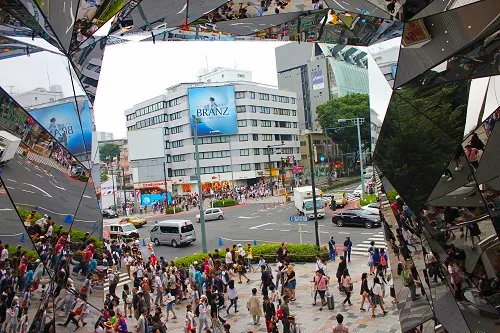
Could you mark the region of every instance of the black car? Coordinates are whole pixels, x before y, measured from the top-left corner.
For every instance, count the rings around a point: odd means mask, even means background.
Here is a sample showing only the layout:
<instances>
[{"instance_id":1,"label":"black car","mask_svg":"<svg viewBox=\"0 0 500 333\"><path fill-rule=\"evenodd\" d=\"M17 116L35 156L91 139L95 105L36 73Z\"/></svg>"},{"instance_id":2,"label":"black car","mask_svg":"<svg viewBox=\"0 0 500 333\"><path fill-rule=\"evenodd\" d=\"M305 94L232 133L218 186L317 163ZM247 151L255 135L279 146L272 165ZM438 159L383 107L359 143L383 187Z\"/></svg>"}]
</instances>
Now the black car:
<instances>
[{"instance_id":1,"label":"black car","mask_svg":"<svg viewBox=\"0 0 500 333\"><path fill-rule=\"evenodd\" d=\"M106 209L102 211L102 214L104 218L117 218L118 216L118 215L114 210L110 209Z\"/></svg>"},{"instance_id":2,"label":"black car","mask_svg":"<svg viewBox=\"0 0 500 333\"><path fill-rule=\"evenodd\" d=\"M332 219L332 223L336 224L340 227L345 226L363 226L366 228L370 228L378 226L381 226L380 218L378 214L374 214L366 210L362 209L347 209L347 210L333 214Z\"/></svg>"}]
</instances>

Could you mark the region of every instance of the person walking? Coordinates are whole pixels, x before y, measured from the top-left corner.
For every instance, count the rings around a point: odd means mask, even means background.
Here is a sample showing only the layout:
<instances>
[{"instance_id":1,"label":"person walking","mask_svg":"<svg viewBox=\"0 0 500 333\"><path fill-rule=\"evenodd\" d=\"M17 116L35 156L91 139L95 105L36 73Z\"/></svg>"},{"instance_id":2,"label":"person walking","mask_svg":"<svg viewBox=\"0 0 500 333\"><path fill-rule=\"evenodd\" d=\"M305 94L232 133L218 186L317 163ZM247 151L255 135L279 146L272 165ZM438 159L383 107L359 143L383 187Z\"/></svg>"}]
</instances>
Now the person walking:
<instances>
[{"instance_id":1,"label":"person walking","mask_svg":"<svg viewBox=\"0 0 500 333\"><path fill-rule=\"evenodd\" d=\"M289 264L287 269L286 276L284 283L291 294L291 299L290 297L291 302L296 300L295 296L296 282L296 277L295 272L292 265L290 264Z\"/></svg>"},{"instance_id":2,"label":"person walking","mask_svg":"<svg viewBox=\"0 0 500 333\"><path fill-rule=\"evenodd\" d=\"M344 317L340 313L336 315L337 325L334 326L333 329L332 333L349 333L349 331L348 327L343 324L343 321Z\"/></svg>"},{"instance_id":3,"label":"person walking","mask_svg":"<svg viewBox=\"0 0 500 333\"><path fill-rule=\"evenodd\" d=\"M289 317L290 313L288 304L290 300L290 296L289 295L285 295L283 299L283 302L280 307L283 318L282 321L283 329L283 333L290 333Z\"/></svg>"},{"instance_id":4,"label":"person walking","mask_svg":"<svg viewBox=\"0 0 500 333\"><path fill-rule=\"evenodd\" d=\"M254 325L259 325L262 312L259 298L257 295L257 290L258 289L254 288L252 290L252 294L249 299L247 303L247 308L251 315L253 320Z\"/></svg>"},{"instance_id":5,"label":"person walking","mask_svg":"<svg viewBox=\"0 0 500 333\"><path fill-rule=\"evenodd\" d=\"M345 261L344 256L340 256L340 261L337 268L336 277L337 277L339 290L341 289L341 281L343 273L347 267L347 265Z\"/></svg>"},{"instance_id":6,"label":"person walking","mask_svg":"<svg viewBox=\"0 0 500 333\"><path fill-rule=\"evenodd\" d=\"M376 317L375 312L375 308L376 308L378 304L382 310L384 315L388 314L387 313L385 309L382 294L382 289L380 283L379 277L375 277L374 279L374 283L372 289L372 317Z\"/></svg>"},{"instance_id":7,"label":"person walking","mask_svg":"<svg viewBox=\"0 0 500 333\"><path fill-rule=\"evenodd\" d=\"M127 317L127 308L128 310L129 316L131 319L133 311L132 308L133 299L133 295L127 283L123 287L122 295L122 299L124 306L124 317Z\"/></svg>"},{"instance_id":8,"label":"person walking","mask_svg":"<svg viewBox=\"0 0 500 333\"><path fill-rule=\"evenodd\" d=\"M361 282L360 291L361 299L360 310L362 311L366 311L365 307L364 309L364 304L365 300L368 300L369 303L370 290L368 286L368 281L367 279L368 275L367 273L363 273L361 278Z\"/></svg>"},{"instance_id":9,"label":"person walking","mask_svg":"<svg viewBox=\"0 0 500 333\"><path fill-rule=\"evenodd\" d=\"M329 248L329 252L330 258L331 261L335 261L335 241L333 236L331 236L331 237L328 244Z\"/></svg>"},{"instance_id":10,"label":"person walking","mask_svg":"<svg viewBox=\"0 0 500 333\"><path fill-rule=\"evenodd\" d=\"M196 328L194 321L194 317L195 317L192 311L192 305L190 304L189 303L186 307L186 316L184 328L184 333L196 333Z\"/></svg>"},{"instance_id":11,"label":"person walking","mask_svg":"<svg viewBox=\"0 0 500 333\"><path fill-rule=\"evenodd\" d=\"M351 258L352 244L353 246L351 239L350 241L350 236L347 236L345 241L344 242L344 257L346 261L351 262Z\"/></svg>"},{"instance_id":12,"label":"person walking","mask_svg":"<svg viewBox=\"0 0 500 333\"><path fill-rule=\"evenodd\" d=\"M264 297L263 300L263 309L265 320L267 333L271 333L271 323L275 321L276 312L274 304L270 301L269 297Z\"/></svg>"},{"instance_id":13,"label":"person walking","mask_svg":"<svg viewBox=\"0 0 500 333\"><path fill-rule=\"evenodd\" d=\"M404 269L402 263L398 263L397 273L402 283L405 287L409 288L411 295L412 300L416 300L421 297L416 292L416 285L412 276L405 267Z\"/></svg>"},{"instance_id":14,"label":"person walking","mask_svg":"<svg viewBox=\"0 0 500 333\"><path fill-rule=\"evenodd\" d=\"M202 295L200 299L200 302L198 306L198 314L199 320L198 333L204 332L203 331L204 326L207 330L210 327L208 323L208 317L207 312L208 314L207 301L207 297L206 295Z\"/></svg>"},{"instance_id":15,"label":"person walking","mask_svg":"<svg viewBox=\"0 0 500 333\"><path fill-rule=\"evenodd\" d=\"M227 291L228 296L230 303L226 310L226 312L229 316L229 310L234 304L235 313L238 313L237 306L238 295L237 290L234 282L235 281L231 279L228 284Z\"/></svg>"},{"instance_id":16,"label":"person walking","mask_svg":"<svg viewBox=\"0 0 500 333\"><path fill-rule=\"evenodd\" d=\"M321 311L323 306L327 304L325 297L326 292L328 285L328 279L326 275L324 275L322 270L318 270L316 271L316 275L314 278L314 287L315 291L313 307L314 306L316 305L316 297L318 293L320 295L321 303L320 311Z\"/></svg>"},{"instance_id":17,"label":"person walking","mask_svg":"<svg viewBox=\"0 0 500 333\"><path fill-rule=\"evenodd\" d=\"M426 248L422 247L423 251L424 257L426 263L429 267L428 272L431 278L433 278L433 280L436 284L438 281L438 276L442 282L446 280L442 273L440 267L440 265L436 258L432 252L427 252Z\"/></svg>"},{"instance_id":18,"label":"person walking","mask_svg":"<svg viewBox=\"0 0 500 333\"><path fill-rule=\"evenodd\" d=\"M252 264L253 257L251 244L247 244L247 250L246 255L247 263L247 267L249 271L255 273L256 271Z\"/></svg>"},{"instance_id":19,"label":"person walking","mask_svg":"<svg viewBox=\"0 0 500 333\"><path fill-rule=\"evenodd\" d=\"M261 268L261 280L260 287L262 291L263 296L268 296L268 287L273 284L273 280L272 277L267 270L267 266L266 265L262 265Z\"/></svg>"},{"instance_id":20,"label":"person walking","mask_svg":"<svg viewBox=\"0 0 500 333\"><path fill-rule=\"evenodd\" d=\"M347 296L346 297L342 303L344 306L347 302L352 307L352 303L350 297L351 297L352 287L351 278L349 275L348 269L346 268L343 273L341 283L341 288L345 294Z\"/></svg>"}]
</instances>

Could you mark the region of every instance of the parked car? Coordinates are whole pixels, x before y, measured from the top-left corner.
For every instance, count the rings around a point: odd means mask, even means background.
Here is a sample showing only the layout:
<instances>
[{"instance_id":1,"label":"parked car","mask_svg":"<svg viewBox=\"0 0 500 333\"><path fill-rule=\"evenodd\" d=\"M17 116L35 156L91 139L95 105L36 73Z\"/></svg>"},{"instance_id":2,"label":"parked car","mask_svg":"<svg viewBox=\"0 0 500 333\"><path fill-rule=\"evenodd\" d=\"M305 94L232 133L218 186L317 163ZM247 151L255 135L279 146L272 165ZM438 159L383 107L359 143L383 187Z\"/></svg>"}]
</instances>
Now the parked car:
<instances>
[{"instance_id":1,"label":"parked car","mask_svg":"<svg viewBox=\"0 0 500 333\"><path fill-rule=\"evenodd\" d=\"M379 204L377 203L371 203L369 204L361 207L361 208L370 212L374 214L379 214Z\"/></svg>"},{"instance_id":2,"label":"parked car","mask_svg":"<svg viewBox=\"0 0 500 333\"><path fill-rule=\"evenodd\" d=\"M114 210L110 209L106 209L102 211L103 218L118 218L118 215Z\"/></svg>"},{"instance_id":3,"label":"parked car","mask_svg":"<svg viewBox=\"0 0 500 333\"><path fill-rule=\"evenodd\" d=\"M122 222L126 222L131 224L135 226L136 227L141 227L147 224L147 220L145 218L135 217L126 217L119 221Z\"/></svg>"},{"instance_id":4,"label":"parked car","mask_svg":"<svg viewBox=\"0 0 500 333\"><path fill-rule=\"evenodd\" d=\"M112 239L118 239L123 237L128 238L139 238L139 234L136 228L132 224L124 222L120 222L107 226L105 226L104 231L104 235L108 235L104 237L108 237Z\"/></svg>"},{"instance_id":5,"label":"parked car","mask_svg":"<svg viewBox=\"0 0 500 333\"><path fill-rule=\"evenodd\" d=\"M379 218L378 214L374 214L364 209L357 208L355 209L348 209L344 211L337 213L334 212L332 218L332 223L333 223L340 227L347 226L363 226L366 228L370 228L378 226L381 226L380 218Z\"/></svg>"},{"instance_id":6,"label":"parked car","mask_svg":"<svg viewBox=\"0 0 500 333\"><path fill-rule=\"evenodd\" d=\"M344 192L337 192L333 194L333 198L335 199L337 208L338 207L344 207L347 205L348 199L348 195Z\"/></svg>"},{"instance_id":7,"label":"parked car","mask_svg":"<svg viewBox=\"0 0 500 333\"><path fill-rule=\"evenodd\" d=\"M219 208L210 208L204 211L204 219L205 221L216 220L220 220L224 219L224 215L223 211ZM200 223L200 214L197 214L196 217L198 223Z\"/></svg>"}]
</instances>

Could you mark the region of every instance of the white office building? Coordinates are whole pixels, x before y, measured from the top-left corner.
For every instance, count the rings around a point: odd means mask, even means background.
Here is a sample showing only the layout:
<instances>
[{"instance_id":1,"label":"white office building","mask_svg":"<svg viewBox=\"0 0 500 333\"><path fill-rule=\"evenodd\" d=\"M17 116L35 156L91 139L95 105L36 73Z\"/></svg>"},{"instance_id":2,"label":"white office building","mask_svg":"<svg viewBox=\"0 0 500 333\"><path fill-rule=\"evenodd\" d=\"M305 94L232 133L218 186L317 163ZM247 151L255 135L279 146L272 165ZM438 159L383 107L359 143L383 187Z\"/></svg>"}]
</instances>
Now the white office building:
<instances>
[{"instance_id":1,"label":"white office building","mask_svg":"<svg viewBox=\"0 0 500 333\"><path fill-rule=\"evenodd\" d=\"M199 137L199 149L201 180L206 191L212 188L227 187L253 184L262 180L269 181L270 173L276 181L280 174L286 173L285 183L291 176L291 164L282 163L283 159L294 162L300 158L299 149L296 93L280 90L275 87L256 83L227 81L222 83L183 83L168 88L166 93L139 104L125 111L129 149L129 154L137 200L139 195L154 195L166 190L176 195L190 194L197 192L195 151L194 140L191 132L188 89L195 87L211 87L229 85L234 87L236 112L237 133L230 135L213 135ZM268 151L271 159L271 169L268 164Z\"/></svg>"}]
</instances>

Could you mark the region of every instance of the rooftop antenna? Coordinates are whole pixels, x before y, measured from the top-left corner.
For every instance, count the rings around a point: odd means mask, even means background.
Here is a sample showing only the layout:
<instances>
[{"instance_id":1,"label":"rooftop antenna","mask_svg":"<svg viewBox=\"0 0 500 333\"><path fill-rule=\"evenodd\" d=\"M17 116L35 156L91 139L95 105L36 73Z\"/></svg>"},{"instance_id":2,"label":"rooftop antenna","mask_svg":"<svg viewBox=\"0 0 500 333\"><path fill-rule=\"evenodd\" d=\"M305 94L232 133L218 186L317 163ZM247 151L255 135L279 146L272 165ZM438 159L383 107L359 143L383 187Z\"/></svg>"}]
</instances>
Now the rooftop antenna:
<instances>
[{"instance_id":1,"label":"rooftop antenna","mask_svg":"<svg viewBox=\"0 0 500 333\"><path fill-rule=\"evenodd\" d=\"M49 87L51 86L50 78L47 64L46 66L46 70L48 79Z\"/></svg>"}]
</instances>

